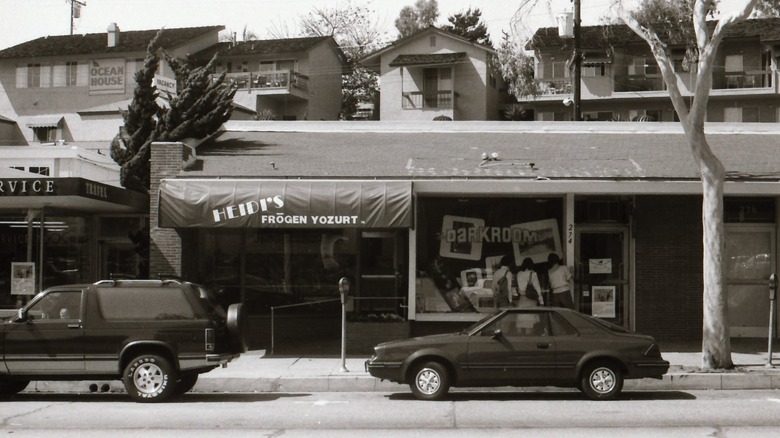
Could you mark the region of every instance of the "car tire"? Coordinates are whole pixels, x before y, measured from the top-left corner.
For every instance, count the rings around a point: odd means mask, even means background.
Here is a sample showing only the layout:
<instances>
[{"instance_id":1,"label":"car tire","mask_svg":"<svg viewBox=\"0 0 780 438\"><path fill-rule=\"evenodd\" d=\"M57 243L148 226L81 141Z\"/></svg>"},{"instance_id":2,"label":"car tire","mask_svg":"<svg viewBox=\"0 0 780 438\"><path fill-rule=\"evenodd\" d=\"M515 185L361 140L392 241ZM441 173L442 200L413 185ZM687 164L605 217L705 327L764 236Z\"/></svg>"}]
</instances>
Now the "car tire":
<instances>
[{"instance_id":1,"label":"car tire","mask_svg":"<svg viewBox=\"0 0 780 438\"><path fill-rule=\"evenodd\" d=\"M137 402L161 402L175 393L178 377L175 370L168 360L160 356L152 354L145 354L135 357L125 368L123 378L124 385L129 395Z\"/></svg>"},{"instance_id":2,"label":"car tire","mask_svg":"<svg viewBox=\"0 0 780 438\"><path fill-rule=\"evenodd\" d=\"M248 324L247 317L243 304L239 303L229 305L227 312L227 325L230 341L231 351L235 353L243 353L247 351L246 339L247 327Z\"/></svg>"},{"instance_id":3,"label":"car tire","mask_svg":"<svg viewBox=\"0 0 780 438\"><path fill-rule=\"evenodd\" d=\"M188 373L182 375L176 383L176 387L173 395L181 395L186 393L192 389L196 384L200 375L196 373Z\"/></svg>"},{"instance_id":4,"label":"car tire","mask_svg":"<svg viewBox=\"0 0 780 438\"><path fill-rule=\"evenodd\" d=\"M446 367L439 362L432 361L423 364L414 369L410 383L411 390L415 397L421 400L441 400L446 396L450 386L450 380L449 373Z\"/></svg>"},{"instance_id":5,"label":"car tire","mask_svg":"<svg viewBox=\"0 0 780 438\"><path fill-rule=\"evenodd\" d=\"M624 380L622 371L616 363L610 362L596 362L585 367L581 376L580 383L580 389L587 397L593 400L610 400L615 398L622 390Z\"/></svg>"},{"instance_id":6,"label":"car tire","mask_svg":"<svg viewBox=\"0 0 780 438\"><path fill-rule=\"evenodd\" d=\"M0 380L0 397L6 397L14 395L24 390L28 385L30 381L24 380Z\"/></svg>"}]
</instances>

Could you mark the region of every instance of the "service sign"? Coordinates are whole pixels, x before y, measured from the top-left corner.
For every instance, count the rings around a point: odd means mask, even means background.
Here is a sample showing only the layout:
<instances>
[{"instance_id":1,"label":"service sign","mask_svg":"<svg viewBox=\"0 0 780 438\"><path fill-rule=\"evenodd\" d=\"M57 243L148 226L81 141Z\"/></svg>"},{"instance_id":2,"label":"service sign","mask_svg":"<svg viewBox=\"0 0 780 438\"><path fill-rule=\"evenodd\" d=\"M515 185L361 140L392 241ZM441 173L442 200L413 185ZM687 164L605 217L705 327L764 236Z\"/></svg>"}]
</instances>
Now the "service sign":
<instances>
[{"instance_id":1,"label":"service sign","mask_svg":"<svg viewBox=\"0 0 780 438\"><path fill-rule=\"evenodd\" d=\"M158 91L160 96L167 97L167 95L176 96L177 94L177 83L175 79L168 78L164 76L158 75L154 75L154 84Z\"/></svg>"},{"instance_id":2,"label":"service sign","mask_svg":"<svg viewBox=\"0 0 780 438\"><path fill-rule=\"evenodd\" d=\"M99 59L97 60L92 60L90 66L89 89L90 94L121 94L125 93L126 65L124 59Z\"/></svg>"}]
</instances>

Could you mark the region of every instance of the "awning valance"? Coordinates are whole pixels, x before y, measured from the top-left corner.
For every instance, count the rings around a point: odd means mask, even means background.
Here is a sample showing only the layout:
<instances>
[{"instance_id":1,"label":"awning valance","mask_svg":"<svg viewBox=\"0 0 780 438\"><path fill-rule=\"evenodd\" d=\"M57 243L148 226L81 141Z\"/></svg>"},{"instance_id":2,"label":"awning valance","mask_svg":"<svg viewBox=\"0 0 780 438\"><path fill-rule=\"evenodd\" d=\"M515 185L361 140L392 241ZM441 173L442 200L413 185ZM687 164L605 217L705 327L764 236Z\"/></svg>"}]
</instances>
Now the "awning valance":
<instances>
[{"instance_id":1,"label":"awning valance","mask_svg":"<svg viewBox=\"0 0 780 438\"><path fill-rule=\"evenodd\" d=\"M27 124L28 128L56 128L60 126L63 120L63 116L36 116L36 117L28 119Z\"/></svg>"},{"instance_id":2,"label":"awning valance","mask_svg":"<svg viewBox=\"0 0 780 438\"><path fill-rule=\"evenodd\" d=\"M167 179L161 181L159 203L159 226L173 228L214 227L291 228L399 228L410 227L412 222L411 210L412 206L411 182L407 181L258 180L192 179Z\"/></svg>"}]
</instances>

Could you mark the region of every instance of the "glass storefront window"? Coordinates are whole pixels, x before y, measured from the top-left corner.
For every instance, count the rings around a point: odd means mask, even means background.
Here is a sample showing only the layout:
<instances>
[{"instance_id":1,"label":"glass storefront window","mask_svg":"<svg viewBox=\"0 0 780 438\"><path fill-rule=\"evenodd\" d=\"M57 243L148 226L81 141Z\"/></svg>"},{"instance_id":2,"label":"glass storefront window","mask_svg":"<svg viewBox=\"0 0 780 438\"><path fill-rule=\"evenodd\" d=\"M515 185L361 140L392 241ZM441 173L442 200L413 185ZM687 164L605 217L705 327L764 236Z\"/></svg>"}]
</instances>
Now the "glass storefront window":
<instances>
[{"instance_id":1,"label":"glass storefront window","mask_svg":"<svg viewBox=\"0 0 780 438\"><path fill-rule=\"evenodd\" d=\"M251 229L229 230L216 230L201 231L198 246L199 258L198 281L216 291L223 304L244 302L252 314L269 313L271 307L287 306L304 312L317 311L326 308L332 310L339 306L338 280L345 276L354 278L357 260L357 230L296 230L292 231ZM329 301L322 305L299 305L316 301Z\"/></svg>"},{"instance_id":2,"label":"glass storefront window","mask_svg":"<svg viewBox=\"0 0 780 438\"><path fill-rule=\"evenodd\" d=\"M561 227L563 220L563 201L559 198L533 198L481 197L477 198L422 198L418 201L416 307L418 313L489 312L494 310L491 287L493 270L499 260L507 254L513 260L514 288L518 267L526 257L531 259L544 288L547 257L552 252L562 254Z\"/></svg>"},{"instance_id":3,"label":"glass storefront window","mask_svg":"<svg viewBox=\"0 0 780 438\"><path fill-rule=\"evenodd\" d=\"M100 217L100 224L99 248L100 260L100 278L104 279L114 275L125 275L136 278L149 278L149 236L148 217L142 216L119 216L117 217Z\"/></svg>"}]
</instances>

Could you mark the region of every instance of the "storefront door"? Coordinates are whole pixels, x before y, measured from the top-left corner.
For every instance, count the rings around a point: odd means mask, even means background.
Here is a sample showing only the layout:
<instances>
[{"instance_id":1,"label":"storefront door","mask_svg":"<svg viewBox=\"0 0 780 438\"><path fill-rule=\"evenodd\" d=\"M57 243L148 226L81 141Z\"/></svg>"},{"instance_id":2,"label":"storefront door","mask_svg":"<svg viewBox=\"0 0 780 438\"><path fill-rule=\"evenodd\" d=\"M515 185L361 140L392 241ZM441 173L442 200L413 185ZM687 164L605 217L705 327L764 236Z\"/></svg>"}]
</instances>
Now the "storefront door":
<instances>
[{"instance_id":1,"label":"storefront door","mask_svg":"<svg viewBox=\"0 0 780 438\"><path fill-rule=\"evenodd\" d=\"M401 243L402 239L398 232L383 232L365 231L361 233L360 246L359 282L355 303L355 310L360 313L387 313L396 314L406 317L406 292L400 290L403 283L403 270L400 265L403 253Z\"/></svg>"},{"instance_id":2,"label":"storefront door","mask_svg":"<svg viewBox=\"0 0 780 438\"><path fill-rule=\"evenodd\" d=\"M575 300L580 311L626 327L630 327L629 312L630 295L628 245L628 227L599 227L577 226L575 253L576 260L575 271Z\"/></svg>"},{"instance_id":3,"label":"storefront door","mask_svg":"<svg viewBox=\"0 0 780 438\"><path fill-rule=\"evenodd\" d=\"M770 304L769 300L768 281L776 266L775 257L775 233L773 225L742 225L732 224L727 225L724 264L729 306L730 332L732 337L766 337L768 332Z\"/></svg>"}]
</instances>

